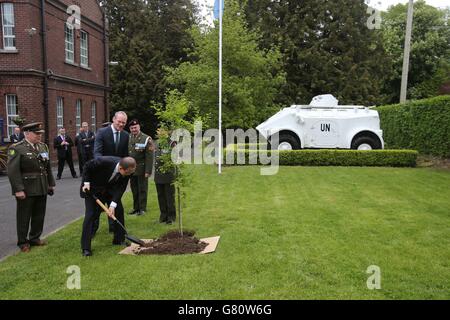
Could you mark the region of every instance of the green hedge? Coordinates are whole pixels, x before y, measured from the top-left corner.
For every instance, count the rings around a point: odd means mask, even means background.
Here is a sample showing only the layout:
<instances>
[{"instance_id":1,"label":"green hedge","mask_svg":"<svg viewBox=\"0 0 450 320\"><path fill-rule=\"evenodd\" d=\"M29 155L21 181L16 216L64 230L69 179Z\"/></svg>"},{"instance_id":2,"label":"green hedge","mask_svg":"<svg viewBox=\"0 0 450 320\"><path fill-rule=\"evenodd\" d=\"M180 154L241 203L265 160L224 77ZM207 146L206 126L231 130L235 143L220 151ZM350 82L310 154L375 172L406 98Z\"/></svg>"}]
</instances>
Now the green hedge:
<instances>
[{"instance_id":1,"label":"green hedge","mask_svg":"<svg viewBox=\"0 0 450 320\"><path fill-rule=\"evenodd\" d=\"M418 152L413 150L374 150L368 151L346 150L305 150L283 151L279 151L279 164L283 166L369 166L392 167L415 167L418 155ZM234 165L241 165L237 163L238 155L245 155L245 165L250 165L250 157L257 160L256 164L260 164L260 159L258 156L258 151L248 151L242 151L234 152ZM227 152L232 152L232 150L225 150L224 155L224 164L233 165L226 162ZM269 151L268 156L272 155ZM261 151L265 153L267 151Z\"/></svg>"},{"instance_id":2,"label":"green hedge","mask_svg":"<svg viewBox=\"0 0 450 320\"><path fill-rule=\"evenodd\" d=\"M450 96L442 96L430 99L412 101L408 103L399 105L382 106L377 108L380 115L381 127L383 131L383 137L386 144L386 148L395 149L412 149L417 150L421 153L426 154L445 157L450 157Z\"/></svg>"}]
</instances>

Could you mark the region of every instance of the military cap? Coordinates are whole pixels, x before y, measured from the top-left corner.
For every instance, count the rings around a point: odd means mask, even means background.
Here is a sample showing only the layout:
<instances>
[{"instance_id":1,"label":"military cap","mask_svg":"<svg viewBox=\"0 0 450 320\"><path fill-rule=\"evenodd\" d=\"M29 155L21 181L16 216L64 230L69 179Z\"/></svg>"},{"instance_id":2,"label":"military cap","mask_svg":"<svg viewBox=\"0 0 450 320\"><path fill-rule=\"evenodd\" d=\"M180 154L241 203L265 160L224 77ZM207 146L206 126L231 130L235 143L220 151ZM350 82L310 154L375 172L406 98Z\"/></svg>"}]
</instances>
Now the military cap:
<instances>
[{"instance_id":1,"label":"military cap","mask_svg":"<svg viewBox=\"0 0 450 320\"><path fill-rule=\"evenodd\" d=\"M135 119L131 121L130 120L129 126L132 127L130 126L140 125L140 124L139 120Z\"/></svg>"},{"instance_id":2,"label":"military cap","mask_svg":"<svg viewBox=\"0 0 450 320\"><path fill-rule=\"evenodd\" d=\"M22 129L23 132L30 132L39 133L43 133L46 131L43 129L43 125L42 122L38 122L34 123L31 123L23 126Z\"/></svg>"}]
</instances>

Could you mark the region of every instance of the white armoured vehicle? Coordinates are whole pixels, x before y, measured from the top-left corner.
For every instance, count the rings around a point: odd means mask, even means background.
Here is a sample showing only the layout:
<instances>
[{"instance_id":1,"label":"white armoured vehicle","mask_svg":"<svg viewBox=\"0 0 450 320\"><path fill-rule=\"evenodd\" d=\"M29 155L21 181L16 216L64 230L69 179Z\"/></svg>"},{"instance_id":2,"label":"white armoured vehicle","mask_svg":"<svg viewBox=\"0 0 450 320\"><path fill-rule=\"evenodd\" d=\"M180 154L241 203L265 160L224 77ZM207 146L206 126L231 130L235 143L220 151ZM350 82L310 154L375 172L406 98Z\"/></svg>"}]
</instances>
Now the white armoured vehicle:
<instances>
[{"instance_id":1,"label":"white armoured vehicle","mask_svg":"<svg viewBox=\"0 0 450 320\"><path fill-rule=\"evenodd\" d=\"M304 148L336 148L362 150L384 149L384 145L378 112L363 106L348 106L338 105L338 100L331 95L322 95L314 98L309 105L294 105L288 108L283 109L256 128L269 142L272 135L279 132L279 150L292 150Z\"/></svg>"}]
</instances>

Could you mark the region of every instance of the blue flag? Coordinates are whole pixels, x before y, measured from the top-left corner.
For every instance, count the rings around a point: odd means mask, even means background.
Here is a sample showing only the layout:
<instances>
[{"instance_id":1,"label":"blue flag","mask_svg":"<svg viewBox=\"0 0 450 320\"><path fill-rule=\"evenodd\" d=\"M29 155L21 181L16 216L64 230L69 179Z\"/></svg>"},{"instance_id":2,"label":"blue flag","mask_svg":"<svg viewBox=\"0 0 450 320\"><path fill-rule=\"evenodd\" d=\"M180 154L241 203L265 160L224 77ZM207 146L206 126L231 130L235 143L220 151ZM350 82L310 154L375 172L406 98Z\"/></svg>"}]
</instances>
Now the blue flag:
<instances>
[{"instance_id":1,"label":"blue flag","mask_svg":"<svg viewBox=\"0 0 450 320\"><path fill-rule=\"evenodd\" d=\"M220 12L219 4L219 0L215 0L214 7L214 19L219 19L219 10ZM222 1L222 13L223 15L224 5L224 0L220 0Z\"/></svg>"}]
</instances>

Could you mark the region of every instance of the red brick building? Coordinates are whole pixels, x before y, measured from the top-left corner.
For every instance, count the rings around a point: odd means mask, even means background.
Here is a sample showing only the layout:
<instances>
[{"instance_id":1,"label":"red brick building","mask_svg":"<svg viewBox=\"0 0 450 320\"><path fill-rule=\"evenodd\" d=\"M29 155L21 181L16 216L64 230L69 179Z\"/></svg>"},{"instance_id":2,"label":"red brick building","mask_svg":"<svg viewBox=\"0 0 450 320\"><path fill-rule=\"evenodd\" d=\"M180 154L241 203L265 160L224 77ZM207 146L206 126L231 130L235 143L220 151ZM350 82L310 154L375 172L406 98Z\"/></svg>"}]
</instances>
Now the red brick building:
<instances>
[{"instance_id":1,"label":"red brick building","mask_svg":"<svg viewBox=\"0 0 450 320\"><path fill-rule=\"evenodd\" d=\"M14 128L13 118L18 115L29 122L42 121L46 128L45 139L51 147L59 127L65 127L69 135L74 138L82 122L88 122L94 131L99 128L101 123L108 121L109 114L108 105L108 37L105 16L97 0L0 0L0 129L2 133L2 142L7 141ZM79 7L80 15L76 14Z\"/></svg>"}]
</instances>

